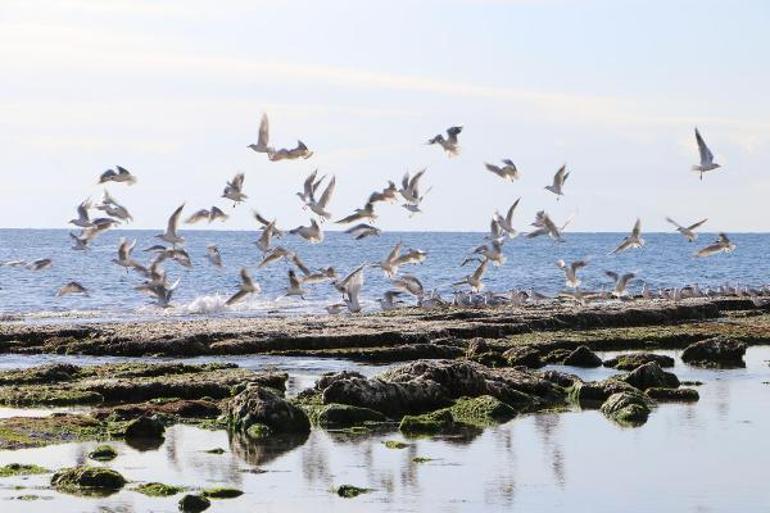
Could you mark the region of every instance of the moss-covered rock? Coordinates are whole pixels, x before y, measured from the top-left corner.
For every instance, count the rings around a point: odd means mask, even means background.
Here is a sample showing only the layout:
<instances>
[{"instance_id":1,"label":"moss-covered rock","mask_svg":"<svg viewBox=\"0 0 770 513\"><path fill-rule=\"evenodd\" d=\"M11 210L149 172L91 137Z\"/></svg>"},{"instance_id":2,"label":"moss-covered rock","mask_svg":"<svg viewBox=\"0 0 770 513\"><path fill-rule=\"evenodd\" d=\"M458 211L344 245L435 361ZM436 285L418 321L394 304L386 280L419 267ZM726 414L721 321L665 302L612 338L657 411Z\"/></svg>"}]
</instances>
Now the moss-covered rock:
<instances>
[{"instance_id":1,"label":"moss-covered rock","mask_svg":"<svg viewBox=\"0 0 770 513\"><path fill-rule=\"evenodd\" d=\"M313 421L318 426L324 428L345 428L363 425L368 422L384 422L388 419L381 413L372 409L340 404L330 404L324 406L318 410Z\"/></svg>"},{"instance_id":2,"label":"moss-covered rock","mask_svg":"<svg viewBox=\"0 0 770 513\"><path fill-rule=\"evenodd\" d=\"M637 392L636 388L626 382L612 378L594 382L585 382L579 381L575 383L568 389L569 399L582 408L598 408L612 395L617 393L626 392L632 393Z\"/></svg>"},{"instance_id":3,"label":"moss-covered rock","mask_svg":"<svg viewBox=\"0 0 770 513\"><path fill-rule=\"evenodd\" d=\"M187 494L181 498L178 504L179 510L185 513L199 513L209 508L211 504L209 499L201 495L191 494Z\"/></svg>"},{"instance_id":4,"label":"moss-covered rock","mask_svg":"<svg viewBox=\"0 0 770 513\"><path fill-rule=\"evenodd\" d=\"M268 438L274 434L270 427L260 423L254 423L247 428L245 432L248 437L253 440L256 440Z\"/></svg>"},{"instance_id":5,"label":"moss-covered rock","mask_svg":"<svg viewBox=\"0 0 770 513\"><path fill-rule=\"evenodd\" d=\"M268 427L274 434L305 433L310 432L310 421L303 410L288 401L269 388L258 386L250 386L229 401L227 405L225 413L229 426L233 429L246 432L252 424L262 424Z\"/></svg>"},{"instance_id":6,"label":"moss-covered rock","mask_svg":"<svg viewBox=\"0 0 770 513\"><path fill-rule=\"evenodd\" d=\"M530 368L542 368L545 364L542 359L540 351L532 347L526 346L522 346L520 347L514 347L502 353L502 355L510 366L524 366Z\"/></svg>"},{"instance_id":7,"label":"moss-covered rock","mask_svg":"<svg viewBox=\"0 0 770 513\"><path fill-rule=\"evenodd\" d=\"M338 495L343 498L354 498L362 494L367 493L371 491L370 489L358 487L351 485L346 484L338 487L333 491Z\"/></svg>"},{"instance_id":8,"label":"moss-covered rock","mask_svg":"<svg viewBox=\"0 0 770 513\"><path fill-rule=\"evenodd\" d=\"M45 417L13 417L0 420L0 450L38 447L55 443L94 440L105 440L112 437L112 425L100 422L89 415L58 414Z\"/></svg>"},{"instance_id":9,"label":"moss-covered rock","mask_svg":"<svg viewBox=\"0 0 770 513\"><path fill-rule=\"evenodd\" d=\"M11 463L0 467L0 477L9 477L42 474L48 473L51 471L35 464L27 464Z\"/></svg>"},{"instance_id":10,"label":"moss-covered rock","mask_svg":"<svg viewBox=\"0 0 770 513\"><path fill-rule=\"evenodd\" d=\"M449 409L455 422L482 427L489 426L505 422L516 416L517 412L512 407L496 398L488 395L472 398L461 398L452 406Z\"/></svg>"},{"instance_id":11,"label":"moss-covered rock","mask_svg":"<svg viewBox=\"0 0 770 513\"><path fill-rule=\"evenodd\" d=\"M428 462L433 461L433 459L429 457L414 457L413 459L412 457L412 462L419 464L427 463Z\"/></svg>"},{"instance_id":12,"label":"moss-covered rock","mask_svg":"<svg viewBox=\"0 0 770 513\"><path fill-rule=\"evenodd\" d=\"M617 378L627 383L640 390L645 390L649 388L677 388L680 384L678 379L675 374L664 371L656 362L649 362L638 367L626 375Z\"/></svg>"},{"instance_id":13,"label":"moss-covered rock","mask_svg":"<svg viewBox=\"0 0 770 513\"><path fill-rule=\"evenodd\" d=\"M663 402L695 402L699 400L699 394L696 390L689 388L679 388L675 389L671 388L649 388L644 392L647 396L655 400Z\"/></svg>"},{"instance_id":14,"label":"moss-covered rock","mask_svg":"<svg viewBox=\"0 0 770 513\"><path fill-rule=\"evenodd\" d=\"M79 466L75 467L62 469L56 472L51 479L51 485L59 491L65 493L80 495L109 495L118 491L126 484L126 480L121 474L114 470L103 467Z\"/></svg>"},{"instance_id":15,"label":"moss-covered rock","mask_svg":"<svg viewBox=\"0 0 770 513\"><path fill-rule=\"evenodd\" d=\"M216 487L203 490L202 493L204 496L213 499L220 499L235 498L243 495L243 491L234 488L222 487Z\"/></svg>"},{"instance_id":16,"label":"moss-covered rock","mask_svg":"<svg viewBox=\"0 0 770 513\"><path fill-rule=\"evenodd\" d=\"M140 439L159 440L163 439L165 428L164 424L161 421L154 417L143 416L132 421L126 426L125 433L126 439Z\"/></svg>"},{"instance_id":17,"label":"moss-covered rock","mask_svg":"<svg viewBox=\"0 0 770 513\"><path fill-rule=\"evenodd\" d=\"M604 415L618 423L625 426L638 426L644 424L647 420L650 413L649 403L641 393L637 392L622 392L611 395L604 403L601 407L601 411Z\"/></svg>"},{"instance_id":18,"label":"moss-covered rock","mask_svg":"<svg viewBox=\"0 0 770 513\"><path fill-rule=\"evenodd\" d=\"M132 489L135 491L151 497L166 497L175 495L184 491L185 488L157 482L151 482L147 483L144 483Z\"/></svg>"},{"instance_id":19,"label":"moss-covered rock","mask_svg":"<svg viewBox=\"0 0 770 513\"><path fill-rule=\"evenodd\" d=\"M410 446L411 444L397 440L387 440L383 442L384 446L389 449L404 449Z\"/></svg>"},{"instance_id":20,"label":"moss-covered rock","mask_svg":"<svg viewBox=\"0 0 770 513\"><path fill-rule=\"evenodd\" d=\"M641 353L630 353L618 355L603 362L604 366L620 370L629 371L633 370L640 366L651 362L655 362L662 368L669 368L674 366L674 358L664 355L640 352Z\"/></svg>"},{"instance_id":21,"label":"moss-covered rock","mask_svg":"<svg viewBox=\"0 0 770 513\"><path fill-rule=\"evenodd\" d=\"M684 349L681 356L682 360L691 365L703 367L718 368L740 368L745 367L745 363L743 359L746 349L746 344L723 337L715 337L704 340L691 344Z\"/></svg>"},{"instance_id":22,"label":"moss-covered rock","mask_svg":"<svg viewBox=\"0 0 770 513\"><path fill-rule=\"evenodd\" d=\"M455 425L453 415L447 408L429 413L420 415L408 415L403 417L399 425L399 430L404 433L410 435L432 435L451 430Z\"/></svg>"},{"instance_id":23,"label":"moss-covered rock","mask_svg":"<svg viewBox=\"0 0 770 513\"><path fill-rule=\"evenodd\" d=\"M112 446L106 445L99 445L92 451L88 455L88 457L94 460L99 461L110 461L117 457L118 453Z\"/></svg>"},{"instance_id":24,"label":"moss-covered rock","mask_svg":"<svg viewBox=\"0 0 770 513\"><path fill-rule=\"evenodd\" d=\"M581 345L568 354L562 362L565 365L586 368L600 367L602 364L602 359L598 356L585 345Z\"/></svg>"}]
</instances>

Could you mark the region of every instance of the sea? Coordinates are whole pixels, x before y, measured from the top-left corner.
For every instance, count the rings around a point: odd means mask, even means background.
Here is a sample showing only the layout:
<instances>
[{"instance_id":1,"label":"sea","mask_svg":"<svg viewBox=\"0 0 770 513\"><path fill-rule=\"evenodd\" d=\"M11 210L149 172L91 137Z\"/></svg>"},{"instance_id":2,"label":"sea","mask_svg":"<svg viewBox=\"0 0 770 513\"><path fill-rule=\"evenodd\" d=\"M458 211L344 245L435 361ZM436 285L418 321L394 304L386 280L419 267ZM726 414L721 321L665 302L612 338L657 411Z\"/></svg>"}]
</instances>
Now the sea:
<instances>
[{"instance_id":1,"label":"sea","mask_svg":"<svg viewBox=\"0 0 770 513\"><path fill-rule=\"evenodd\" d=\"M292 264L285 260L258 269L262 254L254 243L260 234L256 231L228 231L184 230L183 234L193 265L187 269L169 260L165 265L171 282L181 279L170 306L162 309L152 298L134 289L144 278L113 263L121 238L137 241L134 258L148 264L153 254L142 250L160 242L153 230L112 230L98 237L88 251L72 251L67 229L1 229L0 234L0 262L51 258L52 266L36 272L22 267L0 266L0 314L4 320L26 322L68 322L130 320L140 321L171 317L248 317L326 313L323 306L340 302L340 295L329 282L308 286L306 298L284 297ZM487 290L504 293L513 289L533 291L552 296L565 288L564 275L555 262L588 259L588 266L580 271L583 290L610 290L613 284L604 271L636 273L629 290L638 292L645 282L653 289L679 287L697 283L703 288L731 285L761 286L769 281L765 250L770 246L770 234L731 234L736 250L704 258L694 257L695 251L716 239L715 233L703 233L692 244L677 233L645 233L646 246L616 255L609 254L626 235L621 233L567 233L561 244L545 237L531 239L521 236L504 243L506 262L500 266L490 265L484 280ZM289 234L273 242L296 252L311 270L333 265L341 278L361 264L382 261L396 243L427 252L427 259L421 264L402 266L400 273L417 275L427 290L435 290L446 299L451 299L455 283L474 271L476 264L459 265L477 247L485 242L485 233L415 232L385 232L379 236L358 240L345 233L329 231L321 244L312 244ZM393 285L379 268L366 268L362 299L365 312L379 310L378 298ZM247 267L261 287L262 292L228 307L225 302L240 286L239 270ZM56 296L57 290L70 281L77 281L88 289L89 295ZM209 243L219 246L224 265L221 269L211 265L205 257Z\"/></svg>"}]
</instances>

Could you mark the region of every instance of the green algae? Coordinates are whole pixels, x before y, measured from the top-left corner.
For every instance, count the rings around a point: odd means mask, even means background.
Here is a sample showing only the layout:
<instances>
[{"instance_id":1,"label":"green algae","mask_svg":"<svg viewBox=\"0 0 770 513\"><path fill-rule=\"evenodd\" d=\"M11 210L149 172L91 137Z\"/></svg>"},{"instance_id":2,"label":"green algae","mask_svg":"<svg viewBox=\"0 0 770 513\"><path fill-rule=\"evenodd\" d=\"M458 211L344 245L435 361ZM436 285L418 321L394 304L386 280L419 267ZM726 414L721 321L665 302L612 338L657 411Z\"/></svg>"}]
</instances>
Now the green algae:
<instances>
[{"instance_id":1,"label":"green algae","mask_svg":"<svg viewBox=\"0 0 770 513\"><path fill-rule=\"evenodd\" d=\"M112 446L106 445L100 445L90 452L88 456L92 459L98 461L110 461L117 457L118 453Z\"/></svg>"},{"instance_id":2,"label":"green algae","mask_svg":"<svg viewBox=\"0 0 770 513\"><path fill-rule=\"evenodd\" d=\"M32 464L27 464L11 463L0 467L0 477L10 477L32 475L50 473L51 471L43 467Z\"/></svg>"},{"instance_id":3,"label":"green algae","mask_svg":"<svg viewBox=\"0 0 770 513\"><path fill-rule=\"evenodd\" d=\"M344 484L334 489L334 493L343 498L354 498L362 494L371 492L371 490L367 488L363 488L352 485Z\"/></svg>"},{"instance_id":4,"label":"green algae","mask_svg":"<svg viewBox=\"0 0 770 513\"><path fill-rule=\"evenodd\" d=\"M204 489L202 492L203 496L213 499L220 499L235 498L241 496L244 492L238 489L225 487L216 487L214 488Z\"/></svg>"},{"instance_id":5,"label":"green algae","mask_svg":"<svg viewBox=\"0 0 770 513\"><path fill-rule=\"evenodd\" d=\"M132 489L135 491L151 497L166 497L175 495L185 490L185 488L157 482L151 482L142 484Z\"/></svg>"}]
</instances>

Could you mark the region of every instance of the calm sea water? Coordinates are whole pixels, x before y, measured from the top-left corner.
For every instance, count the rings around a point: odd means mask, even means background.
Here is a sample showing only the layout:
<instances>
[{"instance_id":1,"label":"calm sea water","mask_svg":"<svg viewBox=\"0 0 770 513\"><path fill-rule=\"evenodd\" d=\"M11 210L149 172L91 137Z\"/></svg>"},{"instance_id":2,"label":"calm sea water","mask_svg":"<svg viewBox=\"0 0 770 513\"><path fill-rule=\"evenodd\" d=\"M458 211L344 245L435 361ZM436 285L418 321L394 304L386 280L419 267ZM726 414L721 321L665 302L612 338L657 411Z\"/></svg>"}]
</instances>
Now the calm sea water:
<instances>
[{"instance_id":1,"label":"calm sea water","mask_svg":"<svg viewBox=\"0 0 770 513\"><path fill-rule=\"evenodd\" d=\"M225 431L212 432L181 425L168 429L164 443L158 449L141 451L115 441L120 456L108 464L133 482L122 491L108 498L77 498L49 490L50 475L0 479L0 503L4 512L47 513L54 511L103 512L175 512L179 497L149 498L130 490L138 482L157 481L194 488L230 485L246 492L240 498L215 501L210 511L247 512L411 512L430 511L463 512L573 512L609 513L767 511L770 499L766 476L770 423L770 347L751 347L746 354L746 369L710 370L692 368L682 364L676 351L663 352L678 358L674 372L682 379L703 381L698 404L662 404L655 408L646 424L637 428L621 428L595 410L525 415L470 437L405 440L410 444L405 450L386 449L382 441L403 438L397 433L352 437L316 429L307 438L279 444L260 445L229 437ZM95 441L13 451L0 451L0 465L12 462L40 464L52 469L86 462ZM329 491L342 483L371 488L372 492L353 499L341 499ZM601 379L617 371L604 368L587 370L562 368L588 379ZM239 364L260 369L269 363L264 357L242 357ZM0 355L0 366L19 367L18 355ZM15 497L36 494L39 500L24 502ZM207 454L206 449L225 448L224 455ZM95 363L103 360L84 356L80 363ZM417 456L432 458L427 464L412 461ZM336 370L339 364L331 361L329 369Z\"/></svg>"},{"instance_id":2,"label":"calm sea water","mask_svg":"<svg viewBox=\"0 0 770 513\"><path fill-rule=\"evenodd\" d=\"M67 230L0 230L0 261L53 258L53 267L36 273L22 268L0 267L0 314L23 314L25 319L76 318L108 319L206 315L230 316L321 312L324 305L339 301L339 295L329 283L310 286L306 299L280 297L287 285L288 262L281 262L257 270L261 255L254 243L258 232L185 231L186 247L192 257L193 268L185 269L172 262L166 264L171 281L182 278L171 309L160 309L146 296L132 289L142 281L141 276L113 264L119 239L125 237L139 241L134 256L142 262L148 262L151 256L141 250L157 242L154 231L111 231L98 238L90 251L72 251ZM702 234L696 243L688 243L678 234L646 234L646 247L614 256L607 255L625 235L608 233L567 233L565 243L559 244L545 238L530 240L520 237L505 243L506 262L501 268L490 266L486 281L490 290L532 289L549 294L557 293L564 284L563 275L554 263L560 258L571 260L589 257L590 263L582 274L585 289L599 289L611 287L603 271L634 272L653 287L674 287L696 282L704 286L717 286L726 283L757 285L767 282L766 252L770 242L769 234L739 234L732 237L737 246L736 252L699 259L693 257L694 251L712 241L715 234ZM309 268L318 268L333 265L342 276L362 263L382 260L396 242L403 241L405 247L426 250L430 256L423 264L403 267L402 272L415 273L428 289L437 289L446 296L451 295L451 284L473 271L473 265L458 267L464 256L483 241L483 233L385 233L379 237L356 241L346 234L329 232L323 244L312 245L292 235L275 242L298 252ZM240 267L249 267L262 289L262 293L232 307L225 307L224 302L238 288ZM390 286L380 270L368 269L363 294L365 309L377 309L376 299ZM55 297L57 289L71 280L79 281L91 291L90 297L70 295L62 298ZM213 268L205 257L207 244L218 244L225 264L223 269ZM642 287L639 280L633 287Z\"/></svg>"}]
</instances>

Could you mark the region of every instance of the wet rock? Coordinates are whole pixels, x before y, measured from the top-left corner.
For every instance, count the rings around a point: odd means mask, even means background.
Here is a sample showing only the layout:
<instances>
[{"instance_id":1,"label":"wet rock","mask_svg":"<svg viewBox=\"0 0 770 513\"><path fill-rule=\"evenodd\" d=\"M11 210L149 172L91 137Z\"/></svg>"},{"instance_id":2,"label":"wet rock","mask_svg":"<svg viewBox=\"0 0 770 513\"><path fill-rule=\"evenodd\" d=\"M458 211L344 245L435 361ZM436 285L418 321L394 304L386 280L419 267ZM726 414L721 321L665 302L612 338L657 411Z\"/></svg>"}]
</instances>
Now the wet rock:
<instances>
[{"instance_id":1,"label":"wet rock","mask_svg":"<svg viewBox=\"0 0 770 513\"><path fill-rule=\"evenodd\" d=\"M266 426L275 434L292 433L308 433L310 429L310 422L305 412L270 389L256 385L251 385L229 401L225 409L225 415L229 425L232 429L246 431L252 424L261 424Z\"/></svg>"},{"instance_id":2,"label":"wet rock","mask_svg":"<svg viewBox=\"0 0 770 513\"><path fill-rule=\"evenodd\" d=\"M243 495L243 491L234 488L222 487L204 489L202 493L206 498L217 499L235 498Z\"/></svg>"},{"instance_id":3,"label":"wet rock","mask_svg":"<svg viewBox=\"0 0 770 513\"><path fill-rule=\"evenodd\" d=\"M602 404L601 411L604 415L620 424L630 426L638 426L643 424L647 421L650 411L648 402L640 392L622 392L613 394Z\"/></svg>"},{"instance_id":4,"label":"wet rock","mask_svg":"<svg viewBox=\"0 0 770 513\"><path fill-rule=\"evenodd\" d=\"M470 341L464 355L468 359L489 367L500 367L508 365L508 359L502 356L502 352L499 348L491 346L484 338L475 338Z\"/></svg>"},{"instance_id":5,"label":"wet rock","mask_svg":"<svg viewBox=\"0 0 770 513\"><path fill-rule=\"evenodd\" d=\"M354 378L361 379L367 379L364 375L358 372L352 371L342 371L340 372L333 372L325 373L316 381L315 390L322 391L335 382Z\"/></svg>"},{"instance_id":6,"label":"wet rock","mask_svg":"<svg viewBox=\"0 0 770 513\"><path fill-rule=\"evenodd\" d=\"M587 368L592 368L602 366L602 359L598 356L586 346L582 345L572 351L562 362L565 365Z\"/></svg>"},{"instance_id":7,"label":"wet rock","mask_svg":"<svg viewBox=\"0 0 770 513\"><path fill-rule=\"evenodd\" d=\"M28 464L11 463L0 467L0 477L8 477L41 474L49 473L49 470L38 465Z\"/></svg>"},{"instance_id":8,"label":"wet rock","mask_svg":"<svg viewBox=\"0 0 770 513\"><path fill-rule=\"evenodd\" d=\"M522 366L535 369L543 367L546 364L542 361L540 352L538 350L528 346L521 347L515 347L505 351L502 355L506 360L510 366Z\"/></svg>"},{"instance_id":9,"label":"wet rock","mask_svg":"<svg viewBox=\"0 0 770 513\"><path fill-rule=\"evenodd\" d=\"M542 361L546 364L563 364L565 359L573 352L568 349L559 348L548 352L545 356L542 357Z\"/></svg>"},{"instance_id":10,"label":"wet rock","mask_svg":"<svg viewBox=\"0 0 770 513\"><path fill-rule=\"evenodd\" d=\"M366 488L362 488L351 485L342 485L335 489L335 493L342 498L353 498L359 495L370 492L370 490Z\"/></svg>"},{"instance_id":11,"label":"wet rock","mask_svg":"<svg viewBox=\"0 0 770 513\"><path fill-rule=\"evenodd\" d=\"M391 449L398 449L396 450L404 449L410 446L411 444L404 442L396 440L388 440L383 442L383 444L386 448Z\"/></svg>"},{"instance_id":12,"label":"wet rock","mask_svg":"<svg viewBox=\"0 0 770 513\"><path fill-rule=\"evenodd\" d=\"M333 380L322 392L322 403L338 403L370 408L393 418L398 418L406 414L420 414L451 406L460 397L476 397L489 394L519 411L530 411L544 406L562 402L565 397L564 389L527 370L512 368L493 369L465 360L420 360L415 362L392 368L376 378L366 379L356 376Z\"/></svg>"},{"instance_id":13,"label":"wet rock","mask_svg":"<svg viewBox=\"0 0 770 513\"><path fill-rule=\"evenodd\" d=\"M110 461L117 457L118 453L112 446L106 445L100 445L88 454L88 457L94 460L99 461Z\"/></svg>"},{"instance_id":14,"label":"wet rock","mask_svg":"<svg viewBox=\"0 0 770 513\"><path fill-rule=\"evenodd\" d=\"M201 495L187 494L181 498L178 504L179 510L185 513L199 513L209 508L211 504L209 499Z\"/></svg>"},{"instance_id":15,"label":"wet rock","mask_svg":"<svg viewBox=\"0 0 770 513\"><path fill-rule=\"evenodd\" d=\"M652 399L663 402L695 402L699 400L699 394L696 390L688 388L653 388L646 389L645 394Z\"/></svg>"},{"instance_id":16,"label":"wet rock","mask_svg":"<svg viewBox=\"0 0 770 513\"><path fill-rule=\"evenodd\" d=\"M126 484L125 478L117 472L111 469L103 467L80 466L62 469L56 472L51 479L51 485L61 492L80 495L109 495L118 491Z\"/></svg>"},{"instance_id":17,"label":"wet rock","mask_svg":"<svg viewBox=\"0 0 770 513\"><path fill-rule=\"evenodd\" d=\"M343 428L357 426L370 422L384 422L388 419L381 413L372 409L340 404L330 404L322 407L313 422L323 428Z\"/></svg>"},{"instance_id":18,"label":"wet rock","mask_svg":"<svg viewBox=\"0 0 770 513\"><path fill-rule=\"evenodd\" d=\"M639 391L634 387L626 382L611 378L605 380L594 382L577 382L569 389L569 396L572 401L583 408L598 408L612 395L625 392L634 393Z\"/></svg>"},{"instance_id":19,"label":"wet rock","mask_svg":"<svg viewBox=\"0 0 770 513\"><path fill-rule=\"evenodd\" d=\"M0 449L14 449L45 446L50 444L76 441L97 440L111 438L110 424L103 423L88 415L62 414L55 414L45 417L15 417L0 419Z\"/></svg>"},{"instance_id":20,"label":"wet rock","mask_svg":"<svg viewBox=\"0 0 770 513\"><path fill-rule=\"evenodd\" d=\"M655 362L650 362L640 366L626 375L619 378L621 380L643 391L649 388L675 388L679 387L680 383L676 375L662 370L660 366Z\"/></svg>"},{"instance_id":21,"label":"wet rock","mask_svg":"<svg viewBox=\"0 0 770 513\"><path fill-rule=\"evenodd\" d=\"M162 440L165 430L165 426L157 418L144 416L131 421L126 427L125 432L125 437L127 440L132 439L157 440Z\"/></svg>"},{"instance_id":22,"label":"wet rock","mask_svg":"<svg viewBox=\"0 0 770 513\"><path fill-rule=\"evenodd\" d=\"M44 384L63 382L74 380L78 375L81 368L76 365L70 364L56 363L27 369L2 371L0 373L0 385Z\"/></svg>"},{"instance_id":23,"label":"wet rock","mask_svg":"<svg viewBox=\"0 0 770 513\"><path fill-rule=\"evenodd\" d=\"M746 344L721 337L715 337L691 344L684 349L681 356L682 360L691 365L716 368L740 368L745 367L745 363L743 359L746 349Z\"/></svg>"},{"instance_id":24,"label":"wet rock","mask_svg":"<svg viewBox=\"0 0 770 513\"><path fill-rule=\"evenodd\" d=\"M221 413L221 409L218 404L212 401L200 399L194 400L178 399L161 403L149 402L139 404L121 405L111 408L102 408L93 413L99 419L110 418L117 420L129 420L144 416L159 415L177 417L181 419L209 419L218 417Z\"/></svg>"},{"instance_id":25,"label":"wet rock","mask_svg":"<svg viewBox=\"0 0 770 513\"><path fill-rule=\"evenodd\" d=\"M505 422L515 417L517 413L512 407L496 398L488 395L484 395L474 398L461 398L452 406L449 409L455 422L482 427L494 425Z\"/></svg>"},{"instance_id":26,"label":"wet rock","mask_svg":"<svg viewBox=\"0 0 770 513\"><path fill-rule=\"evenodd\" d=\"M561 387L566 388L572 387L577 383L582 381L577 375L554 370L549 370L541 373L542 378Z\"/></svg>"},{"instance_id":27,"label":"wet rock","mask_svg":"<svg viewBox=\"0 0 770 513\"><path fill-rule=\"evenodd\" d=\"M651 353L629 353L619 355L603 362L603 366L622 370L631 371L642 365L652 362L656 363L662 368L674 367L674 359L668 356Z\"/></svg>"},{"instance_id":28,"label":"wet rock","mask_svg":"<svg viewBox=\"0 0 770 513\"><path fill-rule=\"evenodd\" d=\"M183 491L184 488L157 482L150 482L148 483L144 483L132 489L149 497L166 497L175 495Z\"/></svg>"},{"instance_id":29,"label":"wet rock","mask_svg":"<svg viewBox=\"0 0 770 513\"><path fill-rule=\"evenodd\" d=\"M399 430L403 433L410 435L432 435L451 430L455 425L452 413L448 409L444 409L420 415L405 415L399 425Z\"/></svg>"}]
</instances>

